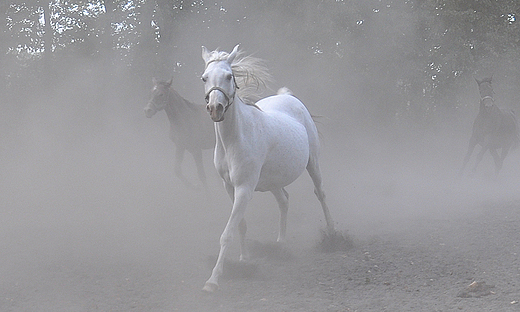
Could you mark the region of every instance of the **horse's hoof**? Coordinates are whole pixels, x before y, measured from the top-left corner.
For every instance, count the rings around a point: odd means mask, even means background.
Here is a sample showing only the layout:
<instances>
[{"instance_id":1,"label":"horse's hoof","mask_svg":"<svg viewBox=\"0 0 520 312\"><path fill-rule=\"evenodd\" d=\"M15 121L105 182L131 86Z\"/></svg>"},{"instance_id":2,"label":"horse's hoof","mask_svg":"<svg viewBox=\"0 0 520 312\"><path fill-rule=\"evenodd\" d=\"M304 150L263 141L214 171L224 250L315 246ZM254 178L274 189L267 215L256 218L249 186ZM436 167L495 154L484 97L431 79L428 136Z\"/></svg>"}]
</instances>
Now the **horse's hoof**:
<instances>
[{"instance_id":1,"label":"horse's hoof","mask_svg":"<svg viewBox=\"0 0 520 312\"><path fill-rule=\"evenodd\" d=\"M276 241L276 243L280 244L284 244L286 240L287 239L283 236L281 236L279 235Z\"/></svg>"},{"instance_id":2,"label":"horse's hoof","mask_svg":"<svg viewBox=\"0 0 520 312\"><path fill-rule=\"evenodd\" d=\"M213 283L207 282L206 282L202 290L208 293L212 293L216 291L218 289L218 285Z\"/></svg>"}]
</instances>

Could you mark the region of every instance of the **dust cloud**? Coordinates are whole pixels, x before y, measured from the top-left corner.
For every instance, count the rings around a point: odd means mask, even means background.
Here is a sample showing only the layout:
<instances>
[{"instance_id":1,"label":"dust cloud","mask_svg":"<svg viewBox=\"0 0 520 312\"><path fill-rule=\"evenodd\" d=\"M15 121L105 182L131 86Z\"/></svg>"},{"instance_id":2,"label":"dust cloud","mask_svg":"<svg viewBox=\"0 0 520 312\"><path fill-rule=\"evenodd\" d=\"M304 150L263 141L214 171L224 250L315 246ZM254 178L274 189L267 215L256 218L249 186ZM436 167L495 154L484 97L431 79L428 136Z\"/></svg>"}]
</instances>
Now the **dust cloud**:
<instances>
[{"instance_id":1,"label":"dust cloud","mask_svg":"<svg viewBox=\"0 0 520 312\"><path fill-rule=\"evenodd\" d=\"M2 216L0 230L2 234L0 272L4 279L0 291L7 297L18 298L31 289L38 289L42 307L51 306L60 296L74 301L81 291L100 292L96 287L81 289L77 280L85 279L109 292L96 295L114 299L121 284L167 280L171 291L184 287L200 288L210 272L204 259L217 254L219 237L229 214L231 204L213 167L211 150L203 153L211 194L185 188L173 173L174 146L168 137L168 120L162 111L148 120L142 110L149 98L152 77L128 77L123 74L107 76L103 65L77 59L59 83L33 93L31 87L22 85L3 101L1 148L2 175L0 179ZM330 42L331 38L303 38L297 34L305 9L269 12L254 4L247 6L225 1L226 18L194 15L184 19L174 31L171 59L165 61L173 77L173 86L185 99L203 104L201 46L229 51L239 42L245 51L266 60L275 80L266 95L283 86L290 88L318 118L322 147L321 164L328 201L337 228L357 237L365 237L391 230L402 230L417 220L452 220L482 213L482 203L518 200L520 170L517 151L511 152L499 177L495 179L492 159L488 154L473 177L457 175L471 132L471 123L477 112L478 94L475 83L469 79L467 90L459 95L465 107L458 116L424 128L414 125L398 125L390 121L396 99L386 93L398 83L387 75L377 75L382 60L390 62L391 48L379 37L377 42L365 38L336 44L341 50L320 52L320 42ZM288 190L291 199L288 222L288 242L302 248L311 248L325 223L308 174L304 173ZM249 238L260 241L276 240L279 213L274 198L268 193L256 193L246 212ZM196 169L190 154L186 154L183 169L189 180L196 182ZM49 284L63 276L62 285ZM359 68L370 68L368 77ZM377 33L379 25L375 23L372 33ZM158 273L154 266L167 270ZM122 280L109 277L116 273ZM503 82L497 77L496 86ZM398 25L406 31L407 25Z\"/></svg>"}]
</instances>

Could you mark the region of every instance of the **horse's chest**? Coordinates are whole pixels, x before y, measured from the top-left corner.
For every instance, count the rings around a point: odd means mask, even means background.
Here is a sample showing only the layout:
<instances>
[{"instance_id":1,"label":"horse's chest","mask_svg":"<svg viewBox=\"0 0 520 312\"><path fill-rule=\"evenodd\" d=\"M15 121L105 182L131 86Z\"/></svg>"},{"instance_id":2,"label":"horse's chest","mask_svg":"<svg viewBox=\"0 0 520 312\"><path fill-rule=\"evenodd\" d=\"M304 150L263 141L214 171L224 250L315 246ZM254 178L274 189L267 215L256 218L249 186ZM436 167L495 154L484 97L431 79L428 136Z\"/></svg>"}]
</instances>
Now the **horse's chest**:
<instances>
[{"instance_id":1,"label":"horse's chest","mask_svg":"<svg viewBox=\"0 0 520 312\"><path fill-rule=\"evenodd\" d=\"M229 164L225 157L216 157L215 160L215 167L219 175L226 183L231 184L230 172L230 168L228 164Z\"/></svg>"},{"instance_id":2,"label":"horse's chest","mask_svg":"<svg viewBox=\"0 0 520 312\"><path fill-rule=\"evenodd\" d=\"M249 127L247 131L241 131L237 134L224 132L217 129L218 136L215 162L216 168L220 175L226 182L235 186L247 184L260 191L266 191L281 188L291 183L304 171L309 159L309 146L307 133L305 127L291 118L282 116L271 122L257 123Z\"/></svg>"},{"instance_id":3,"label":"horse's chest","mask_svg":"<svg viewBox=\"0 0 520 312\"><path fill-rule=\"evenodd\" d=\"M255 150L247 151L243 148L238 149L230 148L217 150L216 169L225 182L235 186L243 184L251 184L259 191L267 191L283 187L293 182L304 171L309 159L309 151L308 147L304 142L305 138L303 136L299 145L297 141L290 144L283 143L274 145L262 150Z\"/></svg>"}]
</instances>

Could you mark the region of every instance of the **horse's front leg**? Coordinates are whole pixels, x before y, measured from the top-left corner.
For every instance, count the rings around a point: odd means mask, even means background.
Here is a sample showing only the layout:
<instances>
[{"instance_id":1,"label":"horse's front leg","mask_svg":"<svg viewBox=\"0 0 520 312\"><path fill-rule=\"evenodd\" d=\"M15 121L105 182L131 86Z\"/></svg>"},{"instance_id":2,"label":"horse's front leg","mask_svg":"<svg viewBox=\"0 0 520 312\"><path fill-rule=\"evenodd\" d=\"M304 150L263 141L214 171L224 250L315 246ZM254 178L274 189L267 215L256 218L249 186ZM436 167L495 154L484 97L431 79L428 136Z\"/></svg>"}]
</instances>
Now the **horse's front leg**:
<instances>
[{"instance_id":1,"label":"horse's front leg","mask_svg":"<svg viewBox=\"0 0 520 312\"><path fill-rule=\"evenodd\" d=\"M477 158L473 169L472 172L475 173L477 168L483 157L483 156L485 153L489 148L489 147L487 144L483 146L481 150L477 156Z\"/></svg>"},{"instance_id":2,"label":"horse's front leg","mask_svg":"<svg viewBox=\"0 0 520 312\"><path fill-rule=\"evenodd\" d=\"M248 187L234 187L234 198L232 211L229 219L220 239L220 250L217 261L213 269L211 277L208 279L203 288L204 291L213 292L218 289L218 281L223 272L223 267L226 254L229 247L233 240L233 235L243 220L246 208L248 203L251 199L254 188Z\"/></svg>"},{"instance_id":3,"label":"horse's front leg","mask_svg":"<svg viewBox=\"0 0 520 312\"><path fill-rule=\"evenodd\" d=\"M507 145L509 146L504 147L501 152L501 165L503 165L503 163L511 148L511 145Z\"/></svg>"},{"instance_id":4,"label":"horse's front leg","mask_svg":"<svg viewBox=\"0 0 520 312\"><path fill-rule=\"evenodd\" d=\"M178 178L184 183L186 187L191 188L195 188L195 186L187 180L182 171L182 164L184 157L185 148L180 146L176 146L175 154L174 167L174 172L177 177Z\"/></svg>"},{"instance_id":5,"label":"horse's front leg","mask_svg":"<svg viewBox=\"0 0 520 312\"><path fill-rule=\"evenodd\" d=\"M502 150L500 155L499 157L497 152L495 163L496 167L496 175L498 176L499 173L503 166L504 161L506 157L507 156L511 146L510 145L502 148Z\"/></svg>"},{"instance_id":6,"label":"horse's front leg","mask_svg":"<svg viewBox=\"0 0 520 312\"><path fill-rule=\"evenodd\" d=\"M502 165L502 160L498 153L496 149L492 148L490 150L490 154L491 154L494 160L495 164L495 172L496 176L498 176L500 169L501 171ZM503 151L502 152L503 154Z\"/></svg>"},{"instance_id":7,"label":"horse's front leg","mask_svg":"<svg viewBox=\"0 0 520 312\"><path fill-rule=\"evenodd\" d=\"M470 140L467 152L464 158L463 164L459 172L460 175L462 175L466 166L477 143L475 139L472 137Z\"/></svg>"},{"instance_id":8,"label":"horse's front leg","mask_svg":"<svg viewBox=\"0 0 520 312\"><path fill-rule=\"evenodd\" d=\"M240 261L245 261L249 259L249 255L247 249L245 238L247 227L245 219L243 218L240 222L238 228L239 226L240 252ZM235 188L230 184L224 181L224 185L227 192L233 204L234 200Z\"/></svg>"}]
</instances>

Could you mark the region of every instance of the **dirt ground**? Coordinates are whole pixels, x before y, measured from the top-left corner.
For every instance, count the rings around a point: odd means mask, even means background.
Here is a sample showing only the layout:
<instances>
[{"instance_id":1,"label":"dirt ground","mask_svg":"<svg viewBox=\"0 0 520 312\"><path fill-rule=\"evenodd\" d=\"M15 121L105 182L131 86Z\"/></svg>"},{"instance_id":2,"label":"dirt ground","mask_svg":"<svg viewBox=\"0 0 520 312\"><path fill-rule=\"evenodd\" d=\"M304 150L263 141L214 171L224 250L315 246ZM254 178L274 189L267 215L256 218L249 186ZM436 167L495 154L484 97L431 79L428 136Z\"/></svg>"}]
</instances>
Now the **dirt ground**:
<instances>
[{"instance_id":1,"label":"dirt ground","mask_svg":"<svg viewBox=\"0 0 520 312\"><path fill-rule=\"evenodd\" d=\"M353 248L329 253L320 252L317 247L324 222L308 176L304 175L288 188L291 197L287 243L276 246L278 214L274 198L268 193L256 193L247 211L249 243L253 259L246 265L237 264L238 247L234 244L219 291L213 294L202 293L201 289L209 275L219 247L218 240L229 214L230 202L211 166L211 152L205 154L212 195L184 188L173 176L172 163L173 148L158 128L156 137L144 138L138 145L128 137L106 147L78 148L62 154L25 158L23 150L6 158L2 183L0 230L0 311L366 311L518 311L520 307L520 221L519 169L514 164L519 152L511 153L508 169L497 179L493 179L491 159L484 161L480 172L472 177L458 177L455 170L459 159L440 169L425 163L381 165L379 154L357 154L355 145L349 150L334 149L330 143L322 164L331 211L337 228L354 241ZM193 177L193 164L187 160L187 175ZM126 153L134 147L140 152Z\"/></svg>"}]
</instances>

